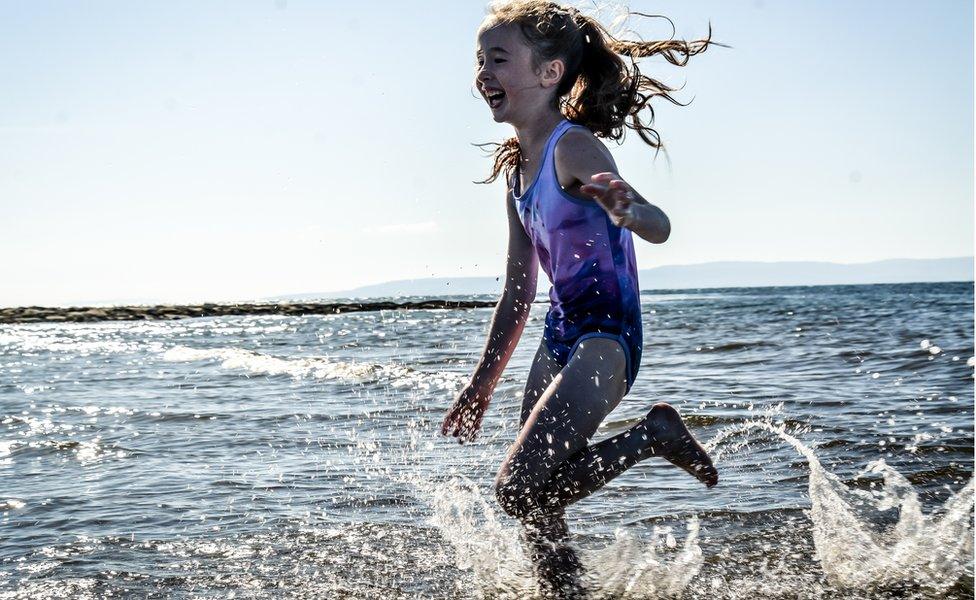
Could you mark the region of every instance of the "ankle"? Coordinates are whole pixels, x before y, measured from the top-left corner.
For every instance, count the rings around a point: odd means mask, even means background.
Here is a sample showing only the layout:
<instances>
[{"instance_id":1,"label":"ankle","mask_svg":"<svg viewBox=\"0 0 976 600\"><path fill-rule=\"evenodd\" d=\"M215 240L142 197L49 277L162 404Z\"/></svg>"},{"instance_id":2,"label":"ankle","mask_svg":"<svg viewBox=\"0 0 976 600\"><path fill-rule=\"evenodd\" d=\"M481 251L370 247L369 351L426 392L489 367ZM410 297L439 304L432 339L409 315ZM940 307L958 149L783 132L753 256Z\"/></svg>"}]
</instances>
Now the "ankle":
<instances>
[{"instance_id":1,"label":"ankle","mask_svg":"<svg viewBox=\"0 0 976 600\"><path fill-rule=\"evenodd\" d=\"M641 422L632 429L632 433L640 442L639 447L638 460L642 461L653 456L661 455L662 449L661 445L654 437L654 429L652 424L648 423L648 417L646 417Z\"/></svg>"}]
</instances>

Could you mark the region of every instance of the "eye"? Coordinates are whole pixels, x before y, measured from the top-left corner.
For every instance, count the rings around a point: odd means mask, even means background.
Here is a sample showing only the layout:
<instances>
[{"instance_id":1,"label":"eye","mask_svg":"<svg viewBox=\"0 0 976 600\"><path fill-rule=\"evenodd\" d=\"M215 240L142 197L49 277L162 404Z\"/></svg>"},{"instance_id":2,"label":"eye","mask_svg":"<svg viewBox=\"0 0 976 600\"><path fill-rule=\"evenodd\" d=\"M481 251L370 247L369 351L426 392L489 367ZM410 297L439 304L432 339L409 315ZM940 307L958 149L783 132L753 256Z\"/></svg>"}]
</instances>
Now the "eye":
<instances>
[{"instance_id":1,"label":"eye","mask_svg":"<svg viewBox=\"0 0 976 600\"><path fill-rule=\"evenodd\" d=\"M495 59L494 63L499 64L504 62L508 62L504 59L503 59L497 58L499 59Z\"/></svg>"}]
</instances>

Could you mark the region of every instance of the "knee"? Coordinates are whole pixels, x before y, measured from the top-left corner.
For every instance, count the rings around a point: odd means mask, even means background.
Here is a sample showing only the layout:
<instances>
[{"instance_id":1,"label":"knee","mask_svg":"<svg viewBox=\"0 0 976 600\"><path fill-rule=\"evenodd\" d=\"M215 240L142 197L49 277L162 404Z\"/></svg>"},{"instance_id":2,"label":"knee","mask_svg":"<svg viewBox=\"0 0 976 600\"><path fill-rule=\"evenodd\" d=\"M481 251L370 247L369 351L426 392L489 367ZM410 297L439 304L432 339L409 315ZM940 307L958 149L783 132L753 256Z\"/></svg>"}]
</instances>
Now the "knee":
<instances>
[{"instance_id":1,"label":"knee","mask_svg":"<svg viewBox=\"0 0 976 600\"><path fill-rule=\"evenodd\" d=\"M522 484L517 478L510 475L504 475L500 472L494 483L496 498L503 511L510 516L520 520L528 518L537 507L535 495L529 485Z\"/></svg>"}]
</instances>

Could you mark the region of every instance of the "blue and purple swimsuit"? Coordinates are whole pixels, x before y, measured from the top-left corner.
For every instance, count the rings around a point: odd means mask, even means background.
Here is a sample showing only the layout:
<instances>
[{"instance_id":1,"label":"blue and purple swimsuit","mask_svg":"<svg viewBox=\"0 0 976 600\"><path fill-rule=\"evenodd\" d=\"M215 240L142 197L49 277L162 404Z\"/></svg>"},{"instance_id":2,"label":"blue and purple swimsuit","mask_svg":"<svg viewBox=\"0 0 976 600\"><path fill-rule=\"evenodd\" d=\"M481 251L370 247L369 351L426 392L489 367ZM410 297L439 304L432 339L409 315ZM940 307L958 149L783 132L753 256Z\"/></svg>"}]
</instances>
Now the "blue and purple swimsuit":
<instances>
[{"instance_id":1,"label":"blue and purple swimsuit","mask_svg":"<svg viewBox=\"0 0 976 600\"><path fill-rule=\"evenodd\" d=\"M555 147L561 136L572 127L583 127L563 120L555 127L544 148L539 172L530 186L520 196L519 173L514 174L512 192L522 224L536 251L540 264L552 283L549 294L551 305L545 320L544 341L549 351L561 366L565 366L581 342L589 338L602 337L620 341L627 360L627 392L631 388L639 367L642 353L642 328L636 260L630 230L613 225L604 209L594 201L578 199L568 194L557 181L554 160Z\"/></svg>"}]
</instances>

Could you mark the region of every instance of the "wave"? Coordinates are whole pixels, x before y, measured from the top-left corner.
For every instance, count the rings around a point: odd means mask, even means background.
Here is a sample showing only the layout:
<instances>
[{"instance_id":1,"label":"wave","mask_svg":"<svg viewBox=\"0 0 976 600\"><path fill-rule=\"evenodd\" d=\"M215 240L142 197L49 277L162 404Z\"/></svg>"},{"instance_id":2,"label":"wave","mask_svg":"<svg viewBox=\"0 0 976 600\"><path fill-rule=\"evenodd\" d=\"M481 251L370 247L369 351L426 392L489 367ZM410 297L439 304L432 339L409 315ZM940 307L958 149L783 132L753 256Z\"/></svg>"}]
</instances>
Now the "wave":
<instances>
[{"instance_id":1,"label":"wave","mask_svg":"<svg viewBox=\"0 0 976 600\"><path fill-rule=\"evenodd\" d=\"M758 348L778 348L782 346L778 343L766 340L759 340L755 341L741 341L729 342L717 345L710 345L696 346L695 350L702 352L729 352L741 350L750 350Z\"/></svg>"},{"instance_id":2,"label":"wave","mask_svg":"<svg viewBox=\"0 0 976 600\"><path fill-rule=\"evenodd\" d=\"M103 443L101 437L96 437L89 440L73 440L53 439L26 441L14 440L0 441L0 460L9 461L14 458L37 457L67 453L71 455L82 464L88 464L110 458L123 459L142 452L114 444L107 448Z\"/></svg>"},{"instance_id":3,"label":"wave","mask_svg":"<svg viewBox=\"0 0 976 600\"><path fill-rule=\"evenodd\" d=\"M281 358L245 349L229 348L196 349L183 346L176 346L165 351L162 355L163 360L170 362L220 361L221 368L263 375L286 375L298 379L311 379L332 380L351 383L372 383L389 385L396 388L409 387L413 389L454 391L467 380L464 376L455 373L422 371L398 364L380 364L331 359L327 357L297 358Z\"/></svg>"},{"instance_id":4,"label":"wave","mask_svg":"<svg viewBox=\"0 0 976 600\"><path fill-rule=\"evenodd\" d=\"M157 342L148 342L138 343L119 340L86 340L62 335L57 331L14 330L14 333L6 333L0 334L0 348L7 346L18 351L27 353L43 351L50 352L69 353L83 357L99 354L113 354L136 353L147 351L158 351L163 346Z\"/></svg>"}]
</instances>

